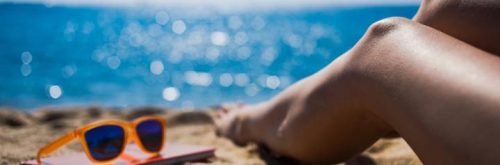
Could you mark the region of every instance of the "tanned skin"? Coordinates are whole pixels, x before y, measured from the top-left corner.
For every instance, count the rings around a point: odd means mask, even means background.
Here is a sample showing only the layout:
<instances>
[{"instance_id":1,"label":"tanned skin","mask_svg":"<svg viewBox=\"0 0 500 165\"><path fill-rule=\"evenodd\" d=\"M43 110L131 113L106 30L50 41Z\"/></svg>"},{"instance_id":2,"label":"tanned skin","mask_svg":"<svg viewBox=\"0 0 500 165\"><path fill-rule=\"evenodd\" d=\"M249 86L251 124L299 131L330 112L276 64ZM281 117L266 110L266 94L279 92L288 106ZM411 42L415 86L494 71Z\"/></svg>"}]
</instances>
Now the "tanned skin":
<instances>
[{"instance_id":1,"label":"tanned skin","mask_svg":"<svg viewBox=\"0 0 500 165\"><path fill-rule=\"evenodd\" d=\"M276 154L293 158L306 163L334 163L344 161L368 148L377 140L388 133L396 132L403 137L425 164L489 164L500 161L500 56L500 1L490 0L440 0L428 0L423 2L419 11L413 20L402 18L388 18L374 23L355 46L318 72L294 84L270 100L259 104L246 106L220 111L215 120L218 133L238 143L256 142L266 145Z\"/></svg>"}]
</instances>

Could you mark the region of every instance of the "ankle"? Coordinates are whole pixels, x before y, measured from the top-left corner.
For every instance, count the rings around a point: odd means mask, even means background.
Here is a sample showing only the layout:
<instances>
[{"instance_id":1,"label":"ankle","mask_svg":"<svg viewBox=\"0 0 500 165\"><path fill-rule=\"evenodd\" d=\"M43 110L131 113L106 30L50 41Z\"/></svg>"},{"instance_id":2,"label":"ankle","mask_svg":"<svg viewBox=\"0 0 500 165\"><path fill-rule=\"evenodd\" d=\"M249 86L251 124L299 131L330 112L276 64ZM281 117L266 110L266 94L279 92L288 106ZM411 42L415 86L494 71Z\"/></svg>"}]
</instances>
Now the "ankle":
<instances>
[{"instance_id":1,"label":"ankle","mask_svg":"<svg viewBox=\"0 0 500 165\"><path fill-rule=\"evenodd\" d=\"M236 117L236 122L235 128L236 134L238 137L238 138L243 140L244 141L250 141L252 140L251 135L251 131L250 127L248 123L248 114L247 114L243 112L241 113L239 113Z\"/></svg>"}]
</instances>

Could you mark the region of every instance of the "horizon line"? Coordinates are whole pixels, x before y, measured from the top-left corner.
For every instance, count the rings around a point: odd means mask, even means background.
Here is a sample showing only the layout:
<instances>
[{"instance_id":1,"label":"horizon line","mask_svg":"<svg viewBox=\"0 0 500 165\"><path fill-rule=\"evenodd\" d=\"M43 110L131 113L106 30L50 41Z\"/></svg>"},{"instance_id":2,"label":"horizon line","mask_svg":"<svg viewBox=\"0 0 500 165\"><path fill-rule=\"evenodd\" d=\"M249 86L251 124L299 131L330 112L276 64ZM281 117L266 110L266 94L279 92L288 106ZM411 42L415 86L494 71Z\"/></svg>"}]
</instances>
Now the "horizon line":
<instances>
[{"instance_id":1,"label":"horizon line","mask_svg":"<svg viewBox=\"0 0 500 165\"><path fill-rule=\"evenodd\" d=\"M83 7L151 7L155 8L168 7L193 8L209 8L224 11L236 11L259 10L286 9L299 9L318 8L338 6L340 7L347 6L353 7L362 6L374 6L391 5L395 6L418 5L420 4L420 0L380 0L376 1L370 0L310 0L306 1L302 0L291 0L287 1L275 0L240 0L236 1L230 0L185 0L181 1L171 0L97 0L87 0L83 1L73 0L0 0L0 3L27 4L40 4L51 7L56 6Z\"/></svg>"}]
</instances>

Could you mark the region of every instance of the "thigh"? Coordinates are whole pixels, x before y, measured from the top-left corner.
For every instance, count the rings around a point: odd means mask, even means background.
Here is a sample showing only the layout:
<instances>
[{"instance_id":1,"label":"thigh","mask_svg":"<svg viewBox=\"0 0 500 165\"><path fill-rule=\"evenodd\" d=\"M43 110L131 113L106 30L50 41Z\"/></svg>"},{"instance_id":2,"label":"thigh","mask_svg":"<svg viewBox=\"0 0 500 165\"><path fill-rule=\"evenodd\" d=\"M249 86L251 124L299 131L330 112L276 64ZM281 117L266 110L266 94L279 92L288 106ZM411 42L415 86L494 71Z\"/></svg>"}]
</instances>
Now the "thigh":
<instances>
[{"instance_id":1,"label":"thigh","mask_svg":"<svg viewBox=\"0 0 500 165\"><path fill-rule=\"evenodd\" d=\"M350 65L359 78L359 82L364 82L368 93L377 96L368 98L364 101L369 107L373 107L372 111L380 116L404 138L426 164L481 164L500 161L500 120L500 58L424 25L402 19L392 19L378 25L371 36L367 36L352 50L353 54Z\"/></svg>"},{"instance_id":2,"label":"thigh","mask_svg":"<svg viewBox=\"0 0 500 165\"><path fill-rule=\"evenodd\" d=\"M500 29L500 1L496 0L424 0L419 11L415 17L414 20L423 24L427 25L479 48L494 54L500 55Z\"/></svg>"}]
</instances>

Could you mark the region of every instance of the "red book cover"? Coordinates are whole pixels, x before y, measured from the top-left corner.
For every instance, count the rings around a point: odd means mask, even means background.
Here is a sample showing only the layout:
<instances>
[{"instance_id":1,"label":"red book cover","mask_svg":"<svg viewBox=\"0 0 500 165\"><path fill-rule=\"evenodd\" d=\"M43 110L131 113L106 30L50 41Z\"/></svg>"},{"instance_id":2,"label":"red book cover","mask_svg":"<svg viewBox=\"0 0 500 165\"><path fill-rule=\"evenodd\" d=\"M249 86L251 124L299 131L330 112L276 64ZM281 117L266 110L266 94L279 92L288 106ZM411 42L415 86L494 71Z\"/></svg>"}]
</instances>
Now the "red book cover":
<instances>
[{"instance_id":1,"label":"red book cover","mask_svg":"<svg viewBox=\"0 0 500 165\"><path fill-rule=\"evenodd\" d=\"M112 162L112 164L177 164L186 162L204 160L214 156L215 149L212 147L172 143L167 143L165 147L158 156L152 156L142 152L134 143L130 143L126 148L125 152L119 158ZM42 165L56 165L60 164L83 165L89 165L93 163L87 158L85 153L81 152L79 153L67 155L51 157L46 157L42 159ZM27 165L37 165L36 160L31 160L20 164Z\"/></svg>"}]
</instances>

